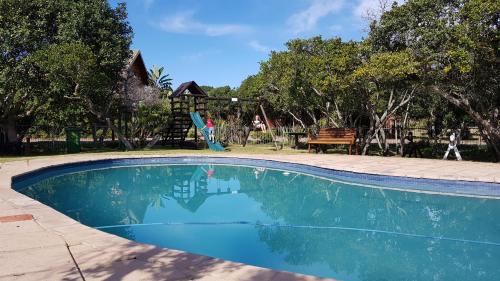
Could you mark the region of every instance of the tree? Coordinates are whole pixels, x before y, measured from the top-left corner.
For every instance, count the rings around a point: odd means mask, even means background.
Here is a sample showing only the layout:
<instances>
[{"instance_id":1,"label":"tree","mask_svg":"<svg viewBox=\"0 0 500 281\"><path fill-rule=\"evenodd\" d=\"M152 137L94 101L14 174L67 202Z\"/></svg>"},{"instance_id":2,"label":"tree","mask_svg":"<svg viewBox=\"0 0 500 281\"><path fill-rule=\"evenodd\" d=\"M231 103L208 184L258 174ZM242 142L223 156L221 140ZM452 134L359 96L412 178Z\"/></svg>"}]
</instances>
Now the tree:
<instances>
[{"instance_id":1,"label":"tree","mask_svg":"<svg viewBox=\"0 0 500 281\"><path fill-rule=\"evenodd\" d=\"M163 91L172 91L172 80L169 76L169 74L163 74L164 72L164 67L157 68L159 67L155 65L153 65L152 69L149 70L148 75L149 81L151 86L153 86Z\"/></svg>"},{"instance_id":2,"label":"tree","mask_svg":"<svg viewBox=\"0 0 500 281\"><path fill-rule=\"evenodd\" d=\"M416 93L418 83L412 83L417 74L419 65L414 59L411 53L404 51L396 52L376 53L369 58L366 62L352 73L352 77L357 83L357 88L363 96L364 105L366 109L370 122L369 131L365 137L362 155L366 154L371 143L374 138L381 134L385 147L380 149L388 150L385 134L383 128L389 118L394 115L404 106L409 103Z\"/></svg>"},{"instance_id":3,"label":"tree","mask_svg":"<svg viewBox=\"0 0 500 281\"><path fill-rule=\"evenodd\" d=\"M377 51L392 51L409 50L419 63L421 69L419 76L429 93L439 96L455 106L464 110L479 127L492 152L500 161L500 57L499 41L500 27L500 2L492 0L456 0L450 1L410 0L399 7L395 7L382 15L380 22L373 23L369 37L369 41Z\"/></svg>"},{"instance_id":4,"label":"tree","mask_svg":"<svg viewBox=\"0 0 500 281\"><path fill-rule=\"evenodd\" d=\"M212 101L208 101L208 108L213 117L220 119L227 119L231 115L238 117L238 114L241 113L239 108L240 108L238 103L234 103L225 101L220 101L214 100ZM229 100L237 95L235 90L229 86L215 87L206 86L202 86L202 87L210 97L225 98Z\"/></svg>"},{"instance_id":5,"label":"tree","mask_svg":"<svg viewBox=\"0 0 500 281\"><path fill-rule=\"evenodd\" d=\"M268 61L261 63L261 73L265 80L264 88L260 90L265 98L271 105L274 108L285 114L289 115L303 127L305 128L308 124L317 122L314 112L316 103L309 100L319 98L313 94L310 87L306 85L307 81L304 76L304 58L287 51L281 52L272 52ZM308 117L310 121L304 119Z\"/></svg>"},{"instance_id":6,"label":"tree","mask_svg":"<svg viewBox=\"0 0 500 281\"><path fill-rule=\"evenodd\" d=\"M160 132L164 129L169 122L170 112L170 104L168 100L165 88L159 88L157 84L145 85L135 74L135 72L130 68L125 71L125 79L120 83L119 98L118 104L125 108L127 112L131 114L129 133L125 138L130 145L127 149L139 148L143 146L148 138L152 137L154 139L145 146L149 148L155 145L161 136Z\"/></svg>"},{"instance_id":7,"label":"tree","mask_svg":"<svg viewBox=\"0 0 500 281\"><path fill-rule=\"evenodd\" d=\"M360 48L360 44L352 41L344 42L339 38L324 40L319 37L316 37L304 42L312 42L315 46L315 52L311 54L310 62L308 72L313 74L311 77L311 84L313 88L313 92L320 96L325 96L325 105L320 105L321 111L328 120L328 125L332 124L336 127L356 127L361 111L363 111L359 106L361 102L359 94L355 91L351 84L350 74L361 64Z\"/></svg>"},{"instance_id":8,"label":"tree","mask_svg":"<svg viewBox=\"0 0 500 281\"><path fill-rule=\"evenodd\" d=\"M78 101L101 120L108 118L109 108L121 77L122 70L129 55L129 46L131 41L132 31L126 20L127 16L124 4L120 4L115 8L111 8L106 0L77 1L21 0L0 0L0 66L0 125L7 133L9 143L16 143L23 135L17 130L21 122L28 127L34 120L34 116L50 101L65 99L74 102ZM64 56L59 61L58 55ZM63 105L69 103L59 102Z\"/></svg>"},{"instance_id":9,"label":"tree","mask_svg":"<svg viewBox=\"0 0 500 281\"><path fill-rule=\"evenodd\" d=\"M324 124L324 120L337 126L345 126L348 121L352 121L354 102L354 96L347 86L350 73L359 63L359 59L356 42L343 42L338 38L323 40L320 36L309 39L294 39L286 43L287 50L280 52L272 52L269 60L262 63L259 76L264 81L260 83L262 92L271 105L284 113L291 116L303 127L313 124L318 126ZM332 104L334 109L330 110Z\"/></svg>"},{"instance_id":10,"label":"tree","mask_svg":"<svg viewBox=\"0 0 500 281\"><path fill-rule=\"evenodd\" d=\"M6 133L9 144L14 145L18 140L18 130L20 123L31 123L37 111L47 98L46 92L42 91L36 81L38 77L29 71L30 67L24 62L24 58L33 51L41 47L45 40L52 39L56 18L56 14L59 10L58 5L52 1L14 1L0 0L0 7L0 53L0 125Z\"/></svg>"},{"instance_id":11,"label":"tree","mask_svg":"<svg viewBox=\"0 0 500 281\"><path fill-rule=\"evenodd\" d=\"M48 90L55 99L65 99L71 102L79 103L99 120L106 120L110 126L124 144L130 149L132 148L131 144L111 122L108 116L112 105L111 101L116 92L110 89L106 82L107 78L105 73L99 71L97 60L90 48L82 43L64 43L62 44L53 44L45 49L36 52L29 56L28 61L34 63L45 76L45 78L49 86ZM103 100L108 103L102 103Z\"/></svg>"},{"instance_id":12,"label":"tree","mask_svg":"<svg viewBox=\"0 0 500 281\"><path fill-rule=\"evenodd\" d=\"M258 100L261 102L266 102L263 98L265 86L264 85L265 82L263 76L259 74L248 76L235 91L235 95L239 98L245 98L254 100ZM249 125L253 119L255 114L259 112L258 104L254 103L241 103L242 113L242 119L245 120L244 124ZM274 109L270 107L267 107L265 111L273 117L278 110Z\"/></svg>"}]
</instances>

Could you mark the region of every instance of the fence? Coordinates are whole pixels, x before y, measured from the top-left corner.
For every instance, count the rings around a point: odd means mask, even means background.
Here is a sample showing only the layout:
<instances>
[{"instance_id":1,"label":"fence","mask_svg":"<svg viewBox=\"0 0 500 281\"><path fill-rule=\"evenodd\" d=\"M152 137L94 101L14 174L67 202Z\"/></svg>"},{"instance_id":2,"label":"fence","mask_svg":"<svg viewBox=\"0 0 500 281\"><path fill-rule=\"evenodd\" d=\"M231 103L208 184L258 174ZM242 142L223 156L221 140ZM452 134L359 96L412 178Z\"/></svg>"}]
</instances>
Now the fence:
<instances>
[{"instance_id":1,"label":"fence","mask_svg":"<svg viewBox=\"0 0 500 281\"><path fill-rule=\"evenodd\" d=\"M67 145L65 128L52 127L48 126L35 126L23 130L22 127L20 129L25 132L22 141L14 146L8 144L4 133L0 130L0 154L22 154L26 155L35 154L59 154L67 152ZM111 137L110 129L108 130L103 126L96 126L95 133L96 138L94 140L92 130L82 130L81 133L80 143L83 150L89 150L100 149L105 146L110 146L113 144L119 145Z\"/></svg>"},{"instance_id":2,"label":"fence","mask_svg":"<svg viewBox=\"0 0 500 281\"><path fill-rule=\"evenodd\" d=\"M248 138L247 144L271 144L275 141L285 146L290 145L294 145L294 137L288 133L293 132L304 132L308 131L313 132L314 130L310 129L306 130L296 127L277 127L265 132L259 131L252 131ZM416 127L405 128L405 133L412 132L414 137L414 142L428 142L440 145L448 144L449 140L449 133L445 129L438 135L434 137L428 128ZM240 127L228 126L216 127L215 133L217 139L230 144L244 144L244 134ZM471 127L461 133L460 144L464 145L479 146L486 145L479 132L478 127ZM387 143L393 146L399 145L402 132L400 128L391 127L381 128L385 134ZM369 128L358 128L358 141L369 132ZM307 135L298 137L300 143L307 143ZM377 138L373 138L372 144L377 144Z\"/></svg>"},{"instance_id":3,"label":"fence","mask_svg":"<svg viewBox=\"0 0 500 281\"><path fill-rule=\"evenodd\" d=\"M269 130L263 131L256 131L254 130L250 132L247 139L245 141L246 133L243 128L234 126L225 126L220 126L215 128L215 134L217 139L225 143L232 144L240 144L240 145L245 143L250 145L265 144L272 144L273 142L277 142L284 145L288 145L292 144L293 140L292 136L287 133L291 132L295 132L299 130L298 128L286 127L280 127Z\"/></svg>"},{"instance_id":4,"label":"fence","mask_svg":"<svg viewBox=\"0 0 500 281\"><path fill-rule=\"evenodd\" d=\"M21 143L13 149L12 147L6 147L5 133L0 130L0 153L13 152L17 154L43 154L66 153L67 149L65 130L60 128L40 127L32 127L27 130L26 134ZM271 130L261 131L251 131L246 142L249 145L272 145L275 141L281 146L290 146L295 145L295 136L288 134L291 132L305 132L304 128L280 126ZM99 127L95 132L95 140L92 130L82 131L81 145L83 150L91 150L100 149L106 146L118 147L118 142L111 137L111 132L103 127ZM230 124L225 124L217 126L215 132L216 138L224 143L242 145L245 141L245 133L241 126ZM437 137L429 137L430 133L427 128L417 127L412 127L405 130L407 132L412 132L414 136L415 142L437 145L446 145L448 142L448 135L445 129ZM460 142L461 145L474 146L482 146L486 145L479 132L478 128L471 127L463 131ZM396 128L382 128L386 136L386 141L391 150L395 150L399 146L401 134L401 130ZM307 142L307 134L298 137L299 145L304 146ZM358 131L358 136L364 136L367 132L369 128L360 128ZM377 144L377 139L373 138L372 144Z\"/></svg>"}]
</instances>

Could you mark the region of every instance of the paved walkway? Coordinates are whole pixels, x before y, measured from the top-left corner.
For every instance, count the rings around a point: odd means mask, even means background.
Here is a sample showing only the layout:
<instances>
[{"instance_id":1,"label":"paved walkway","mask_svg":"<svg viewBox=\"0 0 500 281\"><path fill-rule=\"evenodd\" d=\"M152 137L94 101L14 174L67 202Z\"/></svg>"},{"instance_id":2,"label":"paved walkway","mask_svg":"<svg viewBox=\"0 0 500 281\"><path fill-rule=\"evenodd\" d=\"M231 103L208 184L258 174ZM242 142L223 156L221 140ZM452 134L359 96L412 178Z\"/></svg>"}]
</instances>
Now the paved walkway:
<instances>
[{"instance_id":1,"label":"paved walkway","mask_svg":"<svg viewBox=\"0 0 500 281\"><path fill-rule=\"evenodd\" d=\"M12 176L47 166L80 161L114 158L125 158L134 156L115 156L82 154L50 157L3 163L0 168L0 280L260 280L322 280L315 277L271 270L137 243L87 227L48 207L11 189L10 185ZM329 168L369 173L440 179L457 179L477 181L500 182L500 164L447 161L337 155L259 155L213 154L219 156L240 157L273 160L306 164Z\"/></svg>"}]
</instances>

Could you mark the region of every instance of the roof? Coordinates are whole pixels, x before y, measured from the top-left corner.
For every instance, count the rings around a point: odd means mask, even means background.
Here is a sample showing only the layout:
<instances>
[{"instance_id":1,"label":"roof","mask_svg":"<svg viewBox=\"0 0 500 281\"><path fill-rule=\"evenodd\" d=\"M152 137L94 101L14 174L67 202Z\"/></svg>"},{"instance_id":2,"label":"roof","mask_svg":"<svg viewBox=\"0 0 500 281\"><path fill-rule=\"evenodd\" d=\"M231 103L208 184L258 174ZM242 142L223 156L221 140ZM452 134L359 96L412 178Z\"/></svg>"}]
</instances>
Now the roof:
<instances>
[{"instance_id":1,"label":"roof","mask_svg":"<svg viewBox=\"0 0 500 281\"><path fill-rule=\"evenodd\" d=\"M133 70L134 74L139 78L144 85L148 85L148 72L143 59L140 51L138 50L132 50L132 55L129 60L128 65L127 67Z\"/></svg>"},{"instance_id":2,"label":"roof","mask_svg":"<svg viewBox=\"0 0 500 281\"><path fill-rule=\"evenodd\" d=\"M190 95L195 96L208 96L208 95L202 88L197 85L195 81L191 81L183 83L173 92L173 94L169 97L173 98L185 95L186 90L189 90L190 94Z\"/></svg>"}]
</instances>

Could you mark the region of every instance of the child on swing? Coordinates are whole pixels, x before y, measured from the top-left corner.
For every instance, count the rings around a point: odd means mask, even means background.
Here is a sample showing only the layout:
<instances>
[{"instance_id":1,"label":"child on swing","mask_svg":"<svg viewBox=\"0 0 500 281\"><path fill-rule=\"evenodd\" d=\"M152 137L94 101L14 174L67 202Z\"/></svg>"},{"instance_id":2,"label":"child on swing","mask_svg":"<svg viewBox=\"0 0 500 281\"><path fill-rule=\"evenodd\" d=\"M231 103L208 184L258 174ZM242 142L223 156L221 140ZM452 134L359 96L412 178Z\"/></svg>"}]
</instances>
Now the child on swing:
<instances>
[{"instance_id":1,"label":"child on swing","mask_svg":"<svg viewBox=\"0 0 500 281\"><path fill-rule=\"evenodd\" d=\"M253 127L256 129L258 129L265 133L266 131L266 127L264 123L262 121L259 115L255 115L254 120L252 122Z\"/></svg>"}]
</instances>

